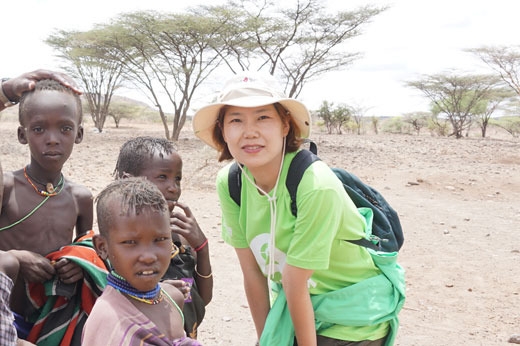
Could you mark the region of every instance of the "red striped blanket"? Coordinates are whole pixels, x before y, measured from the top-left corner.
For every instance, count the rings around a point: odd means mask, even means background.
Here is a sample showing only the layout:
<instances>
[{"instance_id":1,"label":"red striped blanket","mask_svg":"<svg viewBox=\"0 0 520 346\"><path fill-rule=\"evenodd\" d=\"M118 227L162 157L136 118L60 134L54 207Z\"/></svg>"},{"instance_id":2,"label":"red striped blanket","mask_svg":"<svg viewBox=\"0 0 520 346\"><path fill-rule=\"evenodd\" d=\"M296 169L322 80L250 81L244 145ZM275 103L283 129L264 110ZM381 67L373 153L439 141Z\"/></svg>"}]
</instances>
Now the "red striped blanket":
<instances>
[{"instance_id":1,"label":"red striped blanket","mask_svg":"<svg viewBox=\"0 0 520 346\"><path fill-rule=\"evenodd\" d=\"M83 269L84 279L72 284L64 284L57 277L42 284L36 284L32 283L27 285L28 295L35 310L28 319L35 323L29 335L28 340L40 346L58 346L80 345L82 331L87 317L90 313L96 300L101 294L106 284L107 269L101 258L97 255L93 247L92 238L95 232L91 231L70 245L65 246L45 257L51 260L57 260L64 257L77 264Z\"/></svg>"}]
</instances>

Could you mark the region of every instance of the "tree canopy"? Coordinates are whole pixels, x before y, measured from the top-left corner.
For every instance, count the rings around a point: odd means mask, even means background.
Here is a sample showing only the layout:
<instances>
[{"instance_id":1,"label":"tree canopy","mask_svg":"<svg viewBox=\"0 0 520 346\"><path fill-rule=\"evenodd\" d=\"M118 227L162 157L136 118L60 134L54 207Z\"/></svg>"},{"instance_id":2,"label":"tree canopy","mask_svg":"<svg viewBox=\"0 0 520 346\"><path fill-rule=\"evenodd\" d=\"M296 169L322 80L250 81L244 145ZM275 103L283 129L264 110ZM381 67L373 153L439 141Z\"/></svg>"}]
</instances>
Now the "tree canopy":
<instances>
[{"instance_id":1,"label":"tree canopy","mask_svg":"<svg viewBox=\"0 0 520 346\"><path fill-rule=\"evenodd\" d=\"M500 80L496 76L490 75L463 75L452 72L424 76L422 79L407 82L408 86L416 88L425 94L430 100L432 104L432 111L435 115L441 113L446 115L452 126L453 132L450 134L458 138L463 137L465 131L471 125L472 117L480 111L482 106L482 101L489 99L499 85Z\"/></svg>"},{"instance_id":2,"label":"tree canopy","mask_svg":"<svg viewBox=\"0 0 520 346\"><path fill-rule=\"evenodd\" d=\"M218 69L224 68L236 72L243 70L264 71L284 81L288 97L297 97L308 81L315 79L327 72L347 68L360 54L348 50L347 40L360 35L364 25L370 22L372 18L386 9L368 6L353 11L327 12L320 0L297 0L289 5L261 0L230 1L223 5L194 7L183 13L160 13L152 11L143 11L118 15L109 23L98 25L95 29L85 32L73 32L60 31L46 41L60 53L66 64L65 69L81 80L87 91L92 114L97 128L102 130L113 92L121 86L134 87L141 91L158 110L167 139L177 140L186 119L196 93L202 83ZM173 108L172 128L171 133L166 108Z\"/></svg>"}]
</instances>

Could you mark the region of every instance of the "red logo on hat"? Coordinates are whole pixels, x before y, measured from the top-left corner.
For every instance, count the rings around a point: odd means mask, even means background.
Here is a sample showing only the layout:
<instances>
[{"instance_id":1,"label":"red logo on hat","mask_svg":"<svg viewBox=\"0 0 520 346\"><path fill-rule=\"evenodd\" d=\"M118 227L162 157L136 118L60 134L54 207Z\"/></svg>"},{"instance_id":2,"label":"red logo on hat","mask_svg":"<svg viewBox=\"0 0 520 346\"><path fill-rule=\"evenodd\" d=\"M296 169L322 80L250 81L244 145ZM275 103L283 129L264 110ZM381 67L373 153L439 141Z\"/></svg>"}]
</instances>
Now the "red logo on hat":
<instances>
[{"instance_id":1,"label":"red logo on hat","mask_svg":"<svg viewBox=\"0 0 520 346\"><path fill-rule=\"evenodd\" d=\"M249 80L249 78L248 77L244 77L243 82L248 82Z\"/></svg>"}]
</instances>

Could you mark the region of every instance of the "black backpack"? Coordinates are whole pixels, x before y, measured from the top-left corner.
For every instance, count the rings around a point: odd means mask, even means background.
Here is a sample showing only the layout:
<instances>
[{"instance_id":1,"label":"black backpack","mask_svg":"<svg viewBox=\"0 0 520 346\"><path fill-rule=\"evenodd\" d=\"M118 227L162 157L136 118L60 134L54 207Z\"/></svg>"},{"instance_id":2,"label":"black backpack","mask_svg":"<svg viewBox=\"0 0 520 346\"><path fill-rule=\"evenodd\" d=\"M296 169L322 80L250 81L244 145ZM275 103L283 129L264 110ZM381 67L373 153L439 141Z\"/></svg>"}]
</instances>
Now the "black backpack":
<instances>
[{"instance_id":1,"label":"black backpack","mask_svg":"<svg viewBox=\"0 0 520 346\"><path fill-rule=\"evenodd\" d=\"M348 240L349 242L379 251L390 252L398 251L404 243L404 237L398 214L388 203L380 193L373 188L363 182L353 174L341 168L332 168L333 171L342 182L345 190L357 207L367 207L373 210L372 239ZM321 159L316 155L316 145L311 143L310 151L305 149L298 152L291 163L288 172L286 183L291 199L291 211L295 217L297 214L296 197L298 185L306 169L314 162ZM235 161L230 168L228 178L229 194L236 204L240 206L241 192L241 170Z\"/></svg>"}]
</instances>

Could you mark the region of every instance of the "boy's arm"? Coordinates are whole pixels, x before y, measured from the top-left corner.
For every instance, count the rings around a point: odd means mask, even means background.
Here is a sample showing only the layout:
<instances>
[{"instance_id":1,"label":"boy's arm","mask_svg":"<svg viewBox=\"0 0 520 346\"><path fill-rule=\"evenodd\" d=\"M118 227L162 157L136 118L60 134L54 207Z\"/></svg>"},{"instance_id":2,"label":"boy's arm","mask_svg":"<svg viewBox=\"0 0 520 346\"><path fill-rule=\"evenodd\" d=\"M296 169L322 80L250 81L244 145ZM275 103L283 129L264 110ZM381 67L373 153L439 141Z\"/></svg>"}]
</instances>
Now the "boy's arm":
<instances>
[{"instance_id":1,"label":"boy's arm","mask_svg":"<svg viewBox=\"0 0 520 346\"><path fill-rule=\"evenodd\" d=\"M193 255L196 261L196 274L194 278L197 284L198 292L206 305L212 300L213 284L212 270L210 260L208 240L196 221L195 217L188 206L178 201L175 206L181 208L184 212L178 212L174 209L172 213L170 222L172 232L180 235L188 242L192 249Z\"/></svg>"},{"instance_id":2,"label":"boy's arm","mask_svg":"<svg viewBox=\"0 0 520 346\"><path fill-rule=\"evenodd\" d=\"M20 264L20 272L19 272L24 279L29 282L44 282L52 278L55 273L55 270L50 260L36 253L30 251L24 250L9 250L8 252L15 256Z\"/></svg>"},{"instance_id":3,"label":"boy's arm","mask_svg":"<svg viewBox=\"0 0 520 346\"><path fill-rule=\"evenodd\" d=\"M76 239L84 235L89 231L92 230L93 224L93 198L92 194L90 190L83 186L77 186L74 193L76 197L78 208L78 215L75 229L76 233Z\"/></svg>"},{"instance_id":4,"label":"boy's arm","mask_svg":"<svg viewBox=\"0 0 520 346\"><path fill-rule=\"evenodd\" d=\"M75 227L76 239L84 235L93 228L93 200L91 191L83 186L72 183L72 193L76 202L78 215ZM65 258L61 258L54 263L54 268L61 281L68 284L76 282L80 280L84 277L82 268L77 264Z\"/></svg>"}]
</instances>

